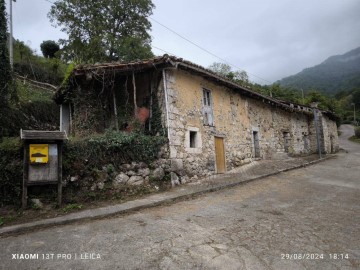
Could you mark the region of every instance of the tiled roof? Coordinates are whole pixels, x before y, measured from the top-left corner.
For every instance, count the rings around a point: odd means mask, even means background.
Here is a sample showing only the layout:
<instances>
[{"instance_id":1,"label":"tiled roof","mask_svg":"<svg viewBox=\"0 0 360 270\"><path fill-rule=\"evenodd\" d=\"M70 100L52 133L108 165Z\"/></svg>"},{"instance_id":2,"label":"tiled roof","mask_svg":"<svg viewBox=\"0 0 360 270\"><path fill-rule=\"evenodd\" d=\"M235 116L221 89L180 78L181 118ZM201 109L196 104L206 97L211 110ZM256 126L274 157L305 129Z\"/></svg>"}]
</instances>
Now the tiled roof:
<instances>
[{"instance_id":1,"label":"tiled roof","mask_svg":"<svg viewBox=\"0 0 360 270\"><path fill-rule=\"evenodd\" d=\"M286 101L282 101L268 96L263 95L257 92L235 83L227 78L223 77L212 71L199 65L183 59L165 54L165 55L151 59L128 62L97 63L90 65L80 65L75 68L73 72L74 77L86 75L89 72L116 72L116 74L144 71L150 69L160 69L169 67L182 69L199 75L223 85L238 91L242 94L280 108L290 111L296 111L309 114L312 114L312 108L304 105L294 104ZM328 116L332 118L336 117L333 113L324 111Z\"/></svg>"},{"instance_id":2,"label":"tiled roof","mask_svg":"<svg viewBox=\"0 0 360 270\"><path fill-rule=\"evenodd\" d=\"M20 136L22 140L48 140L55 141L53 140L59 141L68 140L66 132L62 131L49 131L29 130L21 130L20 132Z\"/></svg>"}]
</instances>

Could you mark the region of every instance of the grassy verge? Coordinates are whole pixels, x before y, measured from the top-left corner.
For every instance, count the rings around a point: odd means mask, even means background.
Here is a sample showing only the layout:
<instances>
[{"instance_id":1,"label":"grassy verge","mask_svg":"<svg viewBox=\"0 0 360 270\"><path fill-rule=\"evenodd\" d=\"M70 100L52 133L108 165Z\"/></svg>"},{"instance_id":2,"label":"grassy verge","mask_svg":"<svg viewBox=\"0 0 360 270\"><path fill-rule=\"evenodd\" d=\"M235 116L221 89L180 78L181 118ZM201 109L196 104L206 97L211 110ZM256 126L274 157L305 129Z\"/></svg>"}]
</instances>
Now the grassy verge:
<instances>
[{"instance_id":1,"label":"grassy verge","mask_svg":"<svg viewBox=\"0 0 360 270\"><path fill-rule=\"evenodd\" d=\"M101 207L118 204L137 199L156 193L170 189L170 184L168 180L160 185L155 182L139 186L124 186L120 189L105 188L104 190L99 190L86 192L72 196L69 192L65 192L63 200L64 202L60 208L56 202L56 192L49 190L46 196L42 191L41 196L37 196L43 204L43 206L39 207L30 203L30 207L28 209L24 210L17 206L6 206L0 207L0 227L30 222L49 218L53 218L75 212Z\"/></svg>"},{"instance_id":2,"label":"grassy verge","mask_svg":"<svg viewBox=\"0 0 360 270\"><path fill-rule=\"evenodd\" d=\"M358 143L360 144L360 138L356 137L357 136L353 136L348 139L353 142Z\"/></svg>"},{"instance_id":3,"label":"grassy verge","mask_svg":"<svg viewBox=\"0 0 360 270\"><path fill-rule=\"evenodd\" d=\"M18 97L20 102L32 102L36 101L43 102L47 102L54 103L53 99L52 101L53 94L51 91L42 89L40 88L34 87L26 82L16 79L16 84Z\"/></svg>"}]
</instances>

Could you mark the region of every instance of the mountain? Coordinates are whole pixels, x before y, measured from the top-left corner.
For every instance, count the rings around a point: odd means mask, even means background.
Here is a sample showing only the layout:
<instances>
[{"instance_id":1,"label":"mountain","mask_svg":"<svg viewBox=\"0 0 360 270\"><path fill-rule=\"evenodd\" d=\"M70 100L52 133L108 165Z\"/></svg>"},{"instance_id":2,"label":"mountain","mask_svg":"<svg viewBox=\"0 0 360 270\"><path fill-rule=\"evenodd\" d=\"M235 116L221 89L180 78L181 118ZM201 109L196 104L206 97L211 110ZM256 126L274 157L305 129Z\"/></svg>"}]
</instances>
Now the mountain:
<instances>
[{"instance_id":1,"label":"mountain","mask_svg":"<svg viewBox=\"0 0 360 270\"><path fill-rule=\"evenodd\" d=\"M327 94L334 94L341 91L348 91L356 88L360 88L360 47L343 54L332 56L320 64L313 67L307 68L296 74L282 79L276 82L283 86L293 88L306 90L315 89Z\"/></svg>"}]
</instances>

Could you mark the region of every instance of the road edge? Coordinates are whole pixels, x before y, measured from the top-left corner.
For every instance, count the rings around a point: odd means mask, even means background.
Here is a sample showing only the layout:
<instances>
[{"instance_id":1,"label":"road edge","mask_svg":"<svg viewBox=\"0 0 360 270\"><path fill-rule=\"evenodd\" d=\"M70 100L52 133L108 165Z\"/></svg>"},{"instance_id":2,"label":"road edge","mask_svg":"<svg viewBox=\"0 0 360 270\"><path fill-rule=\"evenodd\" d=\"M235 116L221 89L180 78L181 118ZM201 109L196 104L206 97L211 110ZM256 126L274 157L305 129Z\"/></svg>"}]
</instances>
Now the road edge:
<instances>
[{"instance_id":1,"label":"road edge","mask_svg":"<svg viewBox=\"0 0 360 270\"><path fill-rule=\"evenodd\" d=\"M176 194L171 196L170 191L168 198L165 191L162 195L166 198L146 202L147 198L131 201L121 204L106 207L91 209L54 218L47 219L4 227L0 228L0 238L10 236L40 229L76 223L93 220L119 216L131 213L141 210L156 207L162 205L171 204L189 199L205 194L237 186L278 174L289 171L313 165L329 159L337 157L337 155L332 154L316 160L304 163L304 164L294 166L289 168L283 169L266 174L243 180L236 181L231 183L226 183L211 187L204 187L203 189L189 192L184 194ZM137 206L136 202L140 202ZM143 203L140 201L146 201Z\"/></svg>"}]
</instances>

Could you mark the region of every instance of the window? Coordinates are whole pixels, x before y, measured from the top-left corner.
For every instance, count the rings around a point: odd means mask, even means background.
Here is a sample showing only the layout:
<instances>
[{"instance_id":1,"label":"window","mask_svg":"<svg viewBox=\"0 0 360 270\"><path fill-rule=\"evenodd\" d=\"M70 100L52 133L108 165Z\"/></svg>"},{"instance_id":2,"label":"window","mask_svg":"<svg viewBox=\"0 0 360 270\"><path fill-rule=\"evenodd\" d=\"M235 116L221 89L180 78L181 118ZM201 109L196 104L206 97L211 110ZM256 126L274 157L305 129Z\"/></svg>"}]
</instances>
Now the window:
<instances>
[{"instance_id":1,"label":"window","mask_svg":"<svg viewBox=\"0 0 360 270\"><path fill-rule=\"evenodd\" d=\"M211 93L209 90L203 89L203 96L204 102L204 106L211 106L211 101L210 97Z\"/></svg>"},{"instance_id":2,"label":"window","mask_svg":"<svg viewBox=\"0 0 360 270\"><path fill-rule=\"evenodd\" d=\"M212 102L211 91L206 89L203 89L203 111L204 125L214 126L213 125L213 113Z\"/></svg>"},{"instance_id":3,"label":"window","mask_svg":"<svg viewBox=\"0 0 360 270\"><path fill-rule=\"evenodd\" d=\"M189 153L198 154L202 153L202 144L201 133L199 129L200 128L188 126L185 135L184 145L185 147L185 151Z\"/></svg>"},{"instance_id":4,"label":"window","mask_svg":"<svg viewBox=\"0 0 360 270\"><path fill-rule=\"evenodd\" d=\"M197 138L197 132L195 131L190 131L189 137L190 141L190 148L196 148L197 146L197 142L196 144Z\"/></svg>"},{"instance_id":5,"label":"window","mask_svg":"<svg viewBox=\"0 0 360 270\"><path fill-rule=\"evenodd\" d=\"M303 137L304 143L304 148L305 152L308 152L309 150L309 146L308 135L306 134L305 133Z\"/></svg>"}]
</instances>

